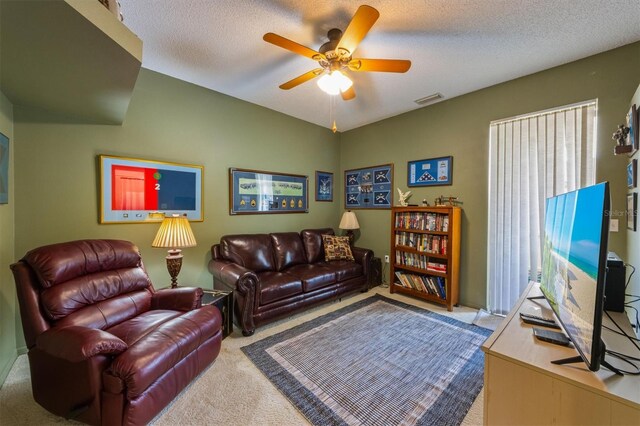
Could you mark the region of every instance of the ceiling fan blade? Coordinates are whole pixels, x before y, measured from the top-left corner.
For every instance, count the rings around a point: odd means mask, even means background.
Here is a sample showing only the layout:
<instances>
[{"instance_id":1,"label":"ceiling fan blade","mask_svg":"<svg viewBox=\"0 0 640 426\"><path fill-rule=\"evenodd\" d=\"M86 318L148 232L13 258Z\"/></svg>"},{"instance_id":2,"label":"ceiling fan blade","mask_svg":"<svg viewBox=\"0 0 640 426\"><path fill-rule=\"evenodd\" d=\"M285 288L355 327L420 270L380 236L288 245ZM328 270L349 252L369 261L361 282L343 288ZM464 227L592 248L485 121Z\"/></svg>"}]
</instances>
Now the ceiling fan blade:
<instances>
[{"instance_id":1,"label":"ceiling fan blade","mask_svg":"<svg viewBox=\"0 0 640 426\"><path fill-rule=\"evenodd\" d=\"M268 33L263 36L263 40L277 46L285 49L297 54L307 57L314 60L326 59L324 55L314 50L288 39L273 33Z\"/></svg>"},{"instance_id":2,"label":"ceiling fan blade","mask_svg":"<svg viewBox=\"0 0 640 426\"><path fill-rule=\"evenodd\" d=\"M349 69L353 71L387 72L405 73L411 66L411 61L407 60L383 59L369 59L357 58L351 60L348 65Z\"/></svg>"},{"instance_id":3,"label":"ceiling fan blade","mask_svg":"<svg viewBox=\"0 0 640 426\"><path fill-rule=\"evenodd\" d=\"M313 70L299 76L279 86L282 90L288 90L308 81L320 75L325 70L322 68L318 68Z\"/></svg>"},{"instance_id":4,"label":"ceiling fan blade","mask_svg":"<svg viewBox=\"0 0 640 426\"><path fill-rule=\"evenodd\" d=\"M354 90L352 85L350 88L343 92L341 92L342 99L346 101L350 100L355 98L356 95Z\"/></svg>"},{"instance_id":5,"label":"ceiling fan blade","mask_svg":"<svg viewBox=\"0 0 640 426\"><path fill-rule=\"evenodd\" d=\"M379 17L379 12L371 6L361 5L357 10L341 38L336 48L347 50L349 54L353 54L359 44Z\"/></svg>"}]
</instances>

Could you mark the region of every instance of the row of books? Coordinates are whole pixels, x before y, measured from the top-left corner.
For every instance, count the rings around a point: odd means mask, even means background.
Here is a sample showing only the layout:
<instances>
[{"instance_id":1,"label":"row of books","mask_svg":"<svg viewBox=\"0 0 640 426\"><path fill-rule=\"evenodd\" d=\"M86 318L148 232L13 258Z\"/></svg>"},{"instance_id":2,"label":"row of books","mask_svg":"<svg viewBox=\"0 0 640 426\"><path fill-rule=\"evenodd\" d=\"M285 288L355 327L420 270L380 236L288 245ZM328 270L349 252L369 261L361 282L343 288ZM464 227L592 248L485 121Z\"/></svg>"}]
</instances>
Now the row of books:
<instances>
[{"instance_id":1,"label":"row of books","mask_svg":"<svg viewBox=\"0 0 640 426\"><path fill-rule=\"evenodd\" d=\"M397 265L401 265L414 267L424 269L428 271L442 273L447 273L447 264L438 262L430 261L428 257L426 256L413 253L409 253L403 252L396 250L395 255L395 261Z\"/></svg>"},{"instance_id":2,"label":"row of books","mask_svg":"<svg viewBox=\"0 0 640 426\"><path fill-rule=\"evenodd\" d=\"M404 273L396 270L395 274L399 281L399 284L404 287L431 294L436 296L446 301L446 292L445 279L441 277L429 276Z\"/></svg>"},{"instance_id":3,"label":"row of books","mask_svg":"<svg viewBox=\"0 0 640 426\"><path fill-rule=\"evenodd\" d=\"M449 220L449 216L446 214L442 214L427 212L403 212L401 213L396 213L395 222L395 227L400 228L421 230L434 231L448 232Z\"/></svg>"},{"instance_id":4,"label":"row of books","mask_svg":"<svg viewBox=\"0 0 640 426\"><path fill-rule=\"evenodd\" d=\"M395 244L414 248L420 251L445 255L447 254L447 246L448 238L447 236L424 234L419 234L404 232L400 232L395 235Z\"/></svg>"}]
</instances>

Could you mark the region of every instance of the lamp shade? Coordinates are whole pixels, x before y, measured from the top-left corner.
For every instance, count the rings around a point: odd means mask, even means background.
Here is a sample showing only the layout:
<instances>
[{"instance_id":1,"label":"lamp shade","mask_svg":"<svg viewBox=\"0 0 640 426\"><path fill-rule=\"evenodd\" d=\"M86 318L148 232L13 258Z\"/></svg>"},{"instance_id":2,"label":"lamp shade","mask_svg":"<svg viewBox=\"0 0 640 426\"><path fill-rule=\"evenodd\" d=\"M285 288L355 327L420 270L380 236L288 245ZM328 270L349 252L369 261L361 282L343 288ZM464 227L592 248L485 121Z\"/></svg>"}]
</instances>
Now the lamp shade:
<instances>
[{"instance_id":1,"label":"lamp shade","mask_svg":"<svg viewBox=\"0 0 640 426\"><path fill-rule=\"evenodd\" d=\"M343 215L340 222L339 227L340 229L347 230L359 229L359 224L355 213L350 211L346 211Z\"/></svg>"},{"instance_id":2,"label":"lamp shade","mask_svg":"<svg viewBox=\"0 0 640 426\"><path fill-rule=\"evenodd\" d=\"M196 241L188 220L186 216L172 215L172 216L164 218L153 242L152 247L174 248L191 247L196 246Z\"/></svg>"}]
</instances>

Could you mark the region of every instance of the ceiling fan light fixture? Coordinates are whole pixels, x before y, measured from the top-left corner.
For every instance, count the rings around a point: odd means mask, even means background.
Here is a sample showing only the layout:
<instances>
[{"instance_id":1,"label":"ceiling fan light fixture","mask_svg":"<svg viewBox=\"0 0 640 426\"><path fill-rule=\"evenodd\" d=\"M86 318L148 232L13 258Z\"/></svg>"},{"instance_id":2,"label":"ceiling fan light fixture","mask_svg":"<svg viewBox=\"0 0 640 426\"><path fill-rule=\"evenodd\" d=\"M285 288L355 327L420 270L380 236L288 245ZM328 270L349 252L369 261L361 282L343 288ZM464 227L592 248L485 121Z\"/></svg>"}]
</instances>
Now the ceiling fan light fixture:
<instances>
[{"instance_id":1,"label":"ceiling fan light fixture","mask_svg":"<svg viewBox=\"0 0 640 426\"><path fill-rule=\"evenodd\" d=\"M345 74L338 70L336 70L324 75L319 79L317 83L321 90L325 92L330 95L337 95L341 92L344 92L350 88L353 84L353 83Z\"/></svg>"}]
</instances>

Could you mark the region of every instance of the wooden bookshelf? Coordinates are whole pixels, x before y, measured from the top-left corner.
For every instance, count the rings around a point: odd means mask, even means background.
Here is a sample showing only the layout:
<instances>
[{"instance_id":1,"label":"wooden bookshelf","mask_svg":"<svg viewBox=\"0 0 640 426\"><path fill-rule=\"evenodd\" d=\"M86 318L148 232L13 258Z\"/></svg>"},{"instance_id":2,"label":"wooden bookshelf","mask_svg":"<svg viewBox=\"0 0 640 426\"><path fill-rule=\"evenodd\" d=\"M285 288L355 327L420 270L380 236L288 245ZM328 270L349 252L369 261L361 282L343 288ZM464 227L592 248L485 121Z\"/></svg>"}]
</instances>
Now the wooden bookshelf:
<instances>
[{"instance_id":1,"label":"wooden bookshelf","mask_svg":"<svg viewBox=\"0 0 640 426\"><path fill-rule=\"evenodd\" d=\"M449 206L436 207L393 207L391 218L391 244L390 255L391 265L390 269L391 279L390 291L406 294L429 301L445 305L449 311L453 311L453 306L459 303L459 279L461 208Z\"/></svg>"}]
</instances>

